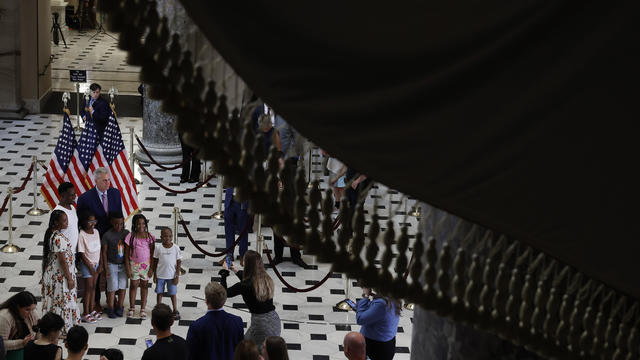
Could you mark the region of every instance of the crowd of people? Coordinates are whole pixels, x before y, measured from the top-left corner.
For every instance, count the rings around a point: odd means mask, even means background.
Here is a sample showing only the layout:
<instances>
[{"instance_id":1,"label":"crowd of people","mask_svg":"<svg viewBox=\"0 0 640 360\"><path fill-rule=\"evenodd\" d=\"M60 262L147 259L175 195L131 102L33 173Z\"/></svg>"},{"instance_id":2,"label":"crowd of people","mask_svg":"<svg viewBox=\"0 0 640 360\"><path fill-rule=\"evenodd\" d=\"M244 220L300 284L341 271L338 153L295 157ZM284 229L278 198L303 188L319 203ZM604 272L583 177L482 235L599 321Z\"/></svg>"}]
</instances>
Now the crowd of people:
<instances>
[{"instance_id":1,"label":"crowd of people","mask_svg":"<svg viewBox=\"0 0 640 360\"><path fill-rule=\"evenodd\" d=\"M58 343L63 338L68 359L82 358L88 343L88 333L80 324L101 322L103 314L112 319L125 316L125 302L127 290L129 294L126 318L136 317L136 300L140 303L137 318L146 319L149 281L155 282L156 304L151 313L151 324L156 334L156 342L144 352L143 359L288 359L286 342L281 336L281 321L274 305L275 281L267 274L261 254L247 249L247 229L250 225L247 202L235 202L233 188L225 189L225 233L227 245L232 245L235 235L240 234L239 253L241 270L235 266L232 252L221 262L220 281L207 284L204 291L208 312L190 325L185 339L172 333L171 326L181 317L177 304L177 295L182 257L179 247L172 242L172 230L166 227L161 229L159 244L149 230L149 221L141 212L133 216L131 230L125 229L120 192L112 186L109 171L103 167L94 171L94 187L77 198L74 185L65 181L58 186L59 203L51 213L43 241L41 303L42 317L38 317L37 302L34 295L26 291L16 294L0 305L0 337L6 359L62 359L63 352ZM357 322L361 327L360 333L348 333L344 340L344 354L349 359L391 360L395 353L395 339L401 308L398 301L375 294L366 288L355 309ZM265 134L267 150L273 143L280 152L284 162L290 162L294 171L304 151L299 135L261 102L254 112L256 131ZM327 167L330 173L336 204L346 195L353 210L371 180L332 158ZM241 317L223 311L227 297L242 296L251 314L251 323L245 332ZM283 248L287 245L283 237L274 232L275 264L283 262ZM100 360L123 360L123 354L116 349L106 349ZM303 268L308 268L297 248L291 247L291 260ZM101 104L98 99L90 104L88 115L98 117ZM106 308L101 307L101 278L105 284ZM230 286L226 282L231 271L238 277L238 282ZM172 308L162 302L165 292L170 296ZM83 288L81 308L78 299L79 281ZM99 87L92 92L99 94Z\"/></svg>"}]
</instances>

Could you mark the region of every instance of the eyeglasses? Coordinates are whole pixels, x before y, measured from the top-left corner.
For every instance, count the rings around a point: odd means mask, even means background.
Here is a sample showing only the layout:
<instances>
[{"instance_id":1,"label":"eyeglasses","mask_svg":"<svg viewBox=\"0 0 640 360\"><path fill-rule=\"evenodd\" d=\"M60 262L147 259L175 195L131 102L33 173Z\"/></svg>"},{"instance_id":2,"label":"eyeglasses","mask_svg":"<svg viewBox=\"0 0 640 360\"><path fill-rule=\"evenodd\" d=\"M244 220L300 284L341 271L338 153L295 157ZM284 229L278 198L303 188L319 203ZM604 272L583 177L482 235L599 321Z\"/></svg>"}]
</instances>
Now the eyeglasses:
<instances>
[{"instance_id":1,"label":"eyeglasses","mask_svg":"<svg viewBox=\"0 0 640 360\"><path fill-rule=\"evenodd\" d=\"M98 224L97 223L97 220L91 220L87 222L87 224L94 225Z\"/></svg>"}]
</instances>

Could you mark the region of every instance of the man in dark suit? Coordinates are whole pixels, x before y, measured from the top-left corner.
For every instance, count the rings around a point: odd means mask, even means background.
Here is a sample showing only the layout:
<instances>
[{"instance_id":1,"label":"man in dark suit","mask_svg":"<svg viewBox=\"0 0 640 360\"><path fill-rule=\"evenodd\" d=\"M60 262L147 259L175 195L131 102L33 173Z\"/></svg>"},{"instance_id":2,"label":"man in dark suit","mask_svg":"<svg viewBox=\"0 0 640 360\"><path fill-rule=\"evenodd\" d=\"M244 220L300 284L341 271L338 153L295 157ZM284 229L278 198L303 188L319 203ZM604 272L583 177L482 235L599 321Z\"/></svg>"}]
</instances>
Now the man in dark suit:
<instances>
[{"instance_id":1,"label":"man in dark suit","mask_svg":"<svg viewBox=\"0 0 640 360\"><path fill-rule=\"evenodd\" d=\"M101 139L105 128L108 122L109 116L112 111L107 101L100 97L101 87L98 83L92 83L90 86L90 98L88 102L85 100L80 114L84 121L93 121L96 127L98 138Z\"/></svg>"},{"instance_id":2,"label":"man in dark suit","mask_svg":"<svg viewBox=\"0 0 640 360\"><path fill-rule=\"evenodd\" d=\"M77 205L78 215L85 211L89 211L95 216L97 223L95 227L98 231L101 237L105 233L111 228L111 224L108 215L110 211L115 212L122 212L121 194L118 189L110 187L110 176L109 171L105 168L101 167L94 170L94 179L95 187L87 191L80 196L77 201ZM95 297L96 311L101 311L100 300L101 300L100 291L100 285L95 287ZM101 284L100 283L102 275L98 275L97 284Z\"/></svg>"},{"instance_id":3,"label":"man in dark suit","mask_svg":"<svg viewBox=\"0 0 640 360\"><path fill-rule=\"evenodd\" d=\"M95 187L87 191L80 196L77 201L77 205L78 213L88 210L96 217L97 223L96 227L101 237L111 226L108 216L109 211L122 212L121 194L119 190L111 187L109 171L105 168L97 168L94 172L94 177Z\"/></svg>"},{"instance_id":4,"label":"man in dark suit","mask_svg":"<svg viewBox=\"0 0 640 360\"><path fill-rule=\"evenodd\" d=\"M239 202L234 199L234 188L225 188L225 195L224 218L225 232L226 246L230 247L235 240L235 235L243 231L250 220L248 213L247 214L248 205L248 201ZM241 264L243 263L242 258L247 250L248 246L248 229L242 236L238 245ZM235 249L228 254L232 261Z\"/></svg>"},{"instance_id":5,"label":"man in dark suit","mask_svg":"<svg viewBox=\"0 0 640 360\"><path fill-rule=\"evenodd\" d=\"M205 296L208 309L206 314L192 323L189 327L186 340L189 350L189 359L194 360L232 360L236 346L244 337L244 328L242 320L239 316L233 315L226 312L222 309L226 301L227 297L226 291L223 286L216 282L210 282L205 289Z\"/></svg>"}]
</instances>

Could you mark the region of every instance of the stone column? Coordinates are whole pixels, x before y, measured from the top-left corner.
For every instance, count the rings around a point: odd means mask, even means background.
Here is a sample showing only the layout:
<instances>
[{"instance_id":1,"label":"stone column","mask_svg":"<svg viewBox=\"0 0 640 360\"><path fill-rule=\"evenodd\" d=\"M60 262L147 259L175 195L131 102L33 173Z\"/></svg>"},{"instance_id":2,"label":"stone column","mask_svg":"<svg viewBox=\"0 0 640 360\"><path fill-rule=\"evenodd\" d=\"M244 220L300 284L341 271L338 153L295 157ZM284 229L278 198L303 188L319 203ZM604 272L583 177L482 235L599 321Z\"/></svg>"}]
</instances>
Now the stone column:
<instances>
[{"instance_id":1,"label":"stone column","mask_svg":"<svg viewBox=\"0 0 640 360\"><path fill-rule=\"evenodd\" d=\"M475 360L494 359L540 359L536 355L499 338L492 334L476 329L471 326L438 316L435 312L425 310L417 305L414 310L411 350L411 360L436 359ZM427 219L423 219L419 225L423 233L424 240L432 236L436 239L438 252L446 240L455 250L459 247L463 239L471 230L473 223L461 219L444 211L423 203L421 204L422 214L430 214ZM469 244L468 252L472 251L478 241L487 234L488 229L475 230L476 232ZM494 232L492 236L498 236ZM426 262L426 258L421 259Z\"/></svg>"},{"instance_id":2,"label":"stone column","mask_svg":"<svg viewBox=\"0 0 640 360\"><path fill-rule=\"evenodd\" d=\"M143 131L142 142L153 158L160 163L165 164L177 164L182 162L182 151L177 132L175 129L176 117L166 113L161 110L161 101L150 99L147 95L147 87L144 85L143 98ZM151 162L148 157L140 148L135 154L136 158L143 162Z\"/></svg>"},{"instance_id":3,"label":"stone column","mask_svg":"<svg viewBox=\"0 0 640 360\"><path fill-rule=\"evenodd\" d=\"M25 113L21 93L21 61L20 22L21 16L19 0L5 0L0 6L0 117L7 118L22 118Z\"/></svg>"},{"instance_id":4,"label":"stone column","mask_svg":"<svg viewBox=\"0 0 640 360\"><path fill-rule=\"evenodd\" d=\"M150 99L146 94L148 88L144 85L143 100L143 134L142 141L145 146L154 159L163 164L177 164L182 162L182 151L177 131L175 129L176 117L172 115L165 113L161 110L161 101ZM190 22L183 8L177 0L158 0L157 6L160 17L166 16L172 32L175 32L184 37L185 31L185 23ZM145 162L150 162L150 160L143 151L138 150L135 155L138 160Z\"/></svg>"}]
</instances>

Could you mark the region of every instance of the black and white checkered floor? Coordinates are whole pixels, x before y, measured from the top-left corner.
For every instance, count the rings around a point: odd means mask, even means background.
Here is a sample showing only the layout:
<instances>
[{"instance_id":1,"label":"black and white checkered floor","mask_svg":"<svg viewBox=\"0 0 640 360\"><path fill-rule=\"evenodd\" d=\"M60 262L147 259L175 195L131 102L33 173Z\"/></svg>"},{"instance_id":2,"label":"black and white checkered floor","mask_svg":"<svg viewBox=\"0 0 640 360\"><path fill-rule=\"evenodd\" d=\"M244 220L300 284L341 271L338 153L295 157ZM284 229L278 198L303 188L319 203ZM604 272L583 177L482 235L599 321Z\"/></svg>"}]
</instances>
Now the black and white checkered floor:
<instances>
[{"instance_id":1,"label":"black and white checkered floor","mask_svg":"<svg viewBox=\"0 0 640 360\"><path fill-rule=\"evenodd\" d=\"M307 293L295 293L286 288L269 269L277 288L274 300L283 324L282 336L288 344L291 359L343 359L342 342L344 335L350 330L358 330L359 326L355 324L355 313L336 310L334 305L345 297L345 278L343 274L334 274L320 289ZM209 251L224 249L224 222L209 217L217 208L216 185L187 194L174 194L164 191L136 171L136 175L143 183L138 186L140 204L143 212L149 218L151 231L159 238L159 226L173 226L173 207L178 206L194 237ZM4 295L0 300L24 289L40 295L41 242L48 220L48 215L32 216L26 214L33 202L32 192L33 186L31 182L24 191L13 198L13 242L24 250L16 254L0 254L0 290ZM0 120L0 188L3 199L9 186L15 187L20 185L34 155L48 163L61 127L61 115L33 115L24 120ZM183 267L188 271L180 280L178 298L182 319L171 328L174 333L185 337L190 323L205 313L206 306L203 300L204 287L209 281L217 280L219 267L193 247L182 230L179 230L179 244L183 249ZM105 319L95 324L84 324L90 334L90 347L86 359L97 359L101 348L116 347L124 351L127 359L139 359L144 349L144 338L153 338L149 320L116 318ZM290 283L298 287L308 287L324 277L330 268L328 264L318 264L312 256L303 256L306 262L316 265L310 270L304 270L288 261L277 266ZM380 186L369 195L366 208L371 212L374 206L373 197L379 197L378 210L384 220L392 211L397 224L406 220L402 214L406 209L401 195ZM396 359L409 359L412 324L412 311L404 310L398 327ZM179 170L168 172L149 164L149 171L164 184L177 189L190 187L194 184L179 185ZM225 310L240 316L248 323L250 316L240 297L228 299ZM0 218L0 243L4 244L8 239L9 214L5 212ZM136 133L141 134L142 120L138 118L119 118L121 129L134 125ZM320 166L320 155L314 154L314 175L324 180ZM269 248L273 247L271 229L262 229ZM361 290L352 284L350 294L353 299L361 294ZM417 221L409 216L410 233L415 234ZM155 304L155 295L150 290L148 308ZM255 233L249 236L250 248L255 248ZM41 208L47 207L39 193L38 201ZM39 182L43 172L39 169ZM127 136L124 143L129 147Z\"/></svg>"}]
</instances>

